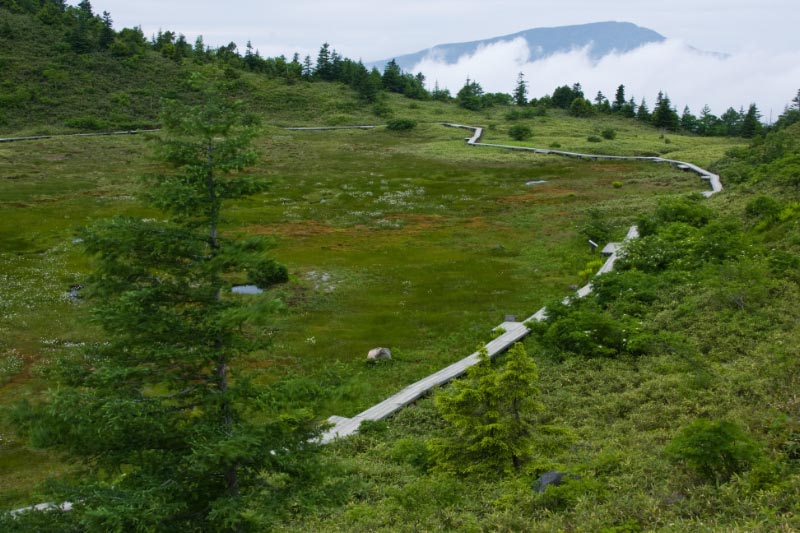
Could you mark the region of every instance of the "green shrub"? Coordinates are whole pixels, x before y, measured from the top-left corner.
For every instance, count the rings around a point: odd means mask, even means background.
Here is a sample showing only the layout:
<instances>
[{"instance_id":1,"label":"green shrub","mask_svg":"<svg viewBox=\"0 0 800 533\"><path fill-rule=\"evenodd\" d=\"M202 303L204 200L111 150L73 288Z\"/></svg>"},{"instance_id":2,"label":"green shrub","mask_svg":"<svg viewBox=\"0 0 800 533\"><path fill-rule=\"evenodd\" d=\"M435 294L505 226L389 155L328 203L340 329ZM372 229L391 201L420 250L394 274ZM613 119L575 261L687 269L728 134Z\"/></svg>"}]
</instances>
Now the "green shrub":
<instances>
[{"instance_id":1,"label":"green shrub","mask_svg":"<svg viewBox=\"0 0 800 533\"><path fill-rule=\"evenodd\" d=\"M600 137L593 135L591 135L587 137L587 141L589 142L596 143L602 142L601 138Z\"/></svg>"},{"instance_id":2,"label":"green shrub","mask_svg":"<svg viewBox=\"0 0 800 533\"><path fill-rule=\"evenodd\" d=\"M528 139L532 136L532 131L530 127L525 125L520 124L516 124L509 129L509 133L510 137L516 140L520 141Z\"/></svg>"},{"instance_id":3,"label":"green shrub","mask_svg":"<svg viewBox=\"0 0 800 533\"><path fill-rule=\"evenodd\" d=\"M617 189L621 188L623 186L623 182L618 180L616 180L612 182L612 186Z\"/></svg>"},{"instance_id":4,"label":"green shrub","mask_svg":"<svg viewBox=\"0 0 800 533\"><path fill-rule=\"evenodd\" d=\"M410 464L421 471L426 471L433 465L433 461L430 450L424 441L412 438L401 438L396 441L389 453L390 457L397 462Z\"/></svg>"},{"instance_id":5,"label":"green shrub","mask_svg":"<svg viewBox=\"0 0 800 533\"><path fill-rule=\"evenodd\" d=\"M625 351L627 338L635 328L625 321L616 319L589 300L579 300L568 306L560 302L548 306L548 315L545 321L531 324L531 328L542 346L552 354L560 357L565 354L589 357L615 357Z\"/></svg>"},{"instance_id":6,"label":"green shrub","mask_svg":"<svg viewBox=\"0 0 800 533\"><path fill-rule=\"evenodd\" d=\"M276 284L288 282L288 271L286 267L270 259L265 259L257 264L256 266L248 271L248 282L257 286L260 288L265 289Z\"/></svg>"},{"instance_id":7,"label":"green shrub","mask_svg":"<svg viewBox=\"0 0 800 533\"><path fill-rule=\"evenodd\" d=\"M700 227L708 223L713 216L713 211L703 202L703 198L700 194L661 200L654 215L641 217L637 222L641 236L653 234L663 225L674 222L680 222L688 224L694 227Z\"/></svg>"},{"instance_id":8,"label":"green shrub","mask_svg":"<svg viewBox=\"0 0 800 533\"><path fill-rule=\"evenodd\" d=\"M534 506L540 508L558 512L562 512L572 508L581 500L587 499L590 495L602 493L603 491L602 485L596 480L589 478L569 477L567 476L560 485L550 485L540 494L534 499Z\"/></svg>"},{"instance_id":9,"label":"green shrub","mask_svg":"<svg viewBox=\"0 0 800 533\"><path fill-rule=\"evenodd\" d=\"M109 123L105 120L92 116L84 116L80 117L77 117L65 120L64 125L71 128L83 131L98 131L110 128L109 127Z\"/></svg>"},{"instance_id":10,"label":"green shrub","mask_svg":"<svg viewBox=\"0 0 800 533\"><path fill-rule=\"evenodd\" d=\"M393 131L407 131L412 129L417 126L417 122L411 119L403 118L389 120L387 124L387 129Z\"/></svg>"},{"instance_id":11,"label":"green shrub","mask_svg":"<svg viewBox=\"0 0 800 533\"><path fill-rule=\"evenodd\" d=\"M392 116L393 112L391 108L386 100L378 100L373 106L372 110L374 115L381 118L386 118Z\"/></svg>"},{"instance_id":12,"label":"green shrub","mask_svg":"<svg viewBox=\"0 0 800 533\"><path fill-rule=\"evenodd\" d=\"M727 481L734 475L748 470L762 458L762 450L758 442L734 423L726 420L713 421L699 418L681 430L667 446L665 450L672 460L682 463L704 480L718 483Z\"/></svg>"},{"instance_id":13,"label":"green shrub","mask_svg":"<svg viewBox=\"0 0 800 533\"><path fill-rule=\"evenodd\" d=\"M765 195L761 195L750 201L747 205L745 210L747 215L750 217L758 219L773 219L777 218L781 211L781 204L773 198Z\"/></svg>"},{"instance_id":14,"label":"green shrub","mask_svg":"<svg viewBox=\"0 0 800 533\"><path fill-rule=\"evenodd\" d=\"M614 140L616 137L616 131L612 128L607 128L602 130L601 135L604 139L610 140Z\"/></svg>"},{"instance_id":15,"label":"green shrub","mask_svg":"<svg viewBox=\"0 0 800 533\"><path fill-rule=\"evenodd\" d=\"M612 228L608 221L606 216L599 210L595 208L589 208L586 214L586 220L580 228L580 234L600 245L609 241L611 234Z\"/></svg>"}]
</instances>

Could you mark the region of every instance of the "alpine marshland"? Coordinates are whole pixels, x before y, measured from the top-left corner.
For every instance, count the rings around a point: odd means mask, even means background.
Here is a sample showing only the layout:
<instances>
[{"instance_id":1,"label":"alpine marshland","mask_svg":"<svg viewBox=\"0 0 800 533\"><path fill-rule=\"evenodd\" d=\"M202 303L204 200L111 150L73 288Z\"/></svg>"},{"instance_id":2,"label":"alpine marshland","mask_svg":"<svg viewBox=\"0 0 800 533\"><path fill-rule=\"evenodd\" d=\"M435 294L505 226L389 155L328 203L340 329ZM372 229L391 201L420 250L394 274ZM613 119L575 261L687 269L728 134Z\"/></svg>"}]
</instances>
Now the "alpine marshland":
<instances>
[{"instance_id":1,"label":"alpine marshland","mask_svg":"<svg viewBox=\"0 0 800 533\"><path fill-rule=\"evenodd\" d=\"M140 28L114 29L110 14L56 0L0 1L0 494L2 531L792 531L800 529L800 188L800 92L786 95L786 108L768 125L755 105L717 115L676 111L665 86L651 107L616 83L606 95L585 95L580 83L552 88L548 96L531 98L522 74L512 94L485 92L476 79L451 94L391 60L376 69L340 55L326 42L314 58L263 57L249 45L213 47L168 30L146 38ZM544 306L548 313L521 342L382 420L366 420L355 434L320 443L329 416L351 417L486 345L504 320L521 320ZM574 157L465 144L471 133L442 123L482 127L481 143L585 154ZM597 276L605 244L622 242L632 225L640 237L624 241L613 271ZM715 195L696 173L651 158L685 161L720 176L724 189ZM388 347L391 359L367 360L368 351ZM591 159L592 154L639 157L632 160ZM575 290L591 281L593 292L578 299Z\"/></svg>"}]
</instances>

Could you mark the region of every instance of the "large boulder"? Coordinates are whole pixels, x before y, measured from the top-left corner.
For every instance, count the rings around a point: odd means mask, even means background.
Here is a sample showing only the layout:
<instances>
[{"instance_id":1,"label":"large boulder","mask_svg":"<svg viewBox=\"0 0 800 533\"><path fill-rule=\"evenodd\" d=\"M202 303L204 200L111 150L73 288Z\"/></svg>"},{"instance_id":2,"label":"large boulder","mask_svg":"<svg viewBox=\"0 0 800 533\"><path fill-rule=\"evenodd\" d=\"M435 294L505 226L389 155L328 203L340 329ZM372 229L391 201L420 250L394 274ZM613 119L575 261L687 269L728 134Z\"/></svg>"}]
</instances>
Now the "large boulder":
<instances>
[{"instance_id":1,"label":"large boulder","mask_svg":"<svg viewBox=\"0 0 800 533\"><path fill-rule=\"evenodd\" d=\"M386 360L391 359L391 351L387 348L382 347L378 347L373 349L369 351L368 356L367 355L368 360Z\"/></svg>"}]
</instances>

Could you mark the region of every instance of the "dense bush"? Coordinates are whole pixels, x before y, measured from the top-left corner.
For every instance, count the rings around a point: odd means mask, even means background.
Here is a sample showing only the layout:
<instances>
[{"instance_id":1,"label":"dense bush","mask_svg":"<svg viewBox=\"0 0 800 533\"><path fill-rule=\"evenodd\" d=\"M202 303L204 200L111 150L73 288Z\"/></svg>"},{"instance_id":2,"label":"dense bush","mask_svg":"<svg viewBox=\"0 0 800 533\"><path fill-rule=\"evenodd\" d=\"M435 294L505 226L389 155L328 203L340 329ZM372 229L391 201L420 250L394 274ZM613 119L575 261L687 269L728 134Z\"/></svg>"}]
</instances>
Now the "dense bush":
<instances>
[{"instance_id":1,"label":"dense bush","mask_svg":"<svg viewBox=\"0 0 800 533\"><path fill-rule=\"evenodd\" d=\"M762 458L762 450L758 442L746 433L735 423L724 420L711 421L699 418L681 430L667 446L666 452L673 460L683 463L691 470L705 481L724 482L728 480L735 474L741 473L749 469Z\"/></svg>"},{"instance_id":2,"label":"dense bush","mask_svg":"<svg viewBox=\"0 0 800 533\"><path fill-rule=\"evenodd\" d=\"M640 235L644 236L653 234L664 224L675 222L685 223L694 227L700 227L706 224L713 217L713 212L703 201L703 197L697 194L676 198L668 198L660 201L656 210L655 214L641 216L637 222Z\"/></svg>"},{"instance_id":3,"label":"dense bush","mask_svg":"<svg viewBox=\"0 0 800 533\"><path fill-rule=\"evenodd\" d=\"M628 337L636 329L631 321L616 319L591 300L581 300L569 305L558 303L548 306L547 320L530 325L532 330L542 346L552 355L576 355L588 357L614 357L625 351Z\"/></svg>"},{"instance_id":4,"label":"dense bush","mask_svg":"<svg viewBox=\"0 0 800 533\"><path fill-rule=\"evenodd\" d=\"M279 283L284 283L288 281L288 271L286 267L270 259L265 259L248 272L248 282L253 284L263 289Z\"/></svg>"},{"instance_id":5,"label":"dense bush","mask_svg":"<svg viewBox=\"0 0 800 533\"><path fill-rule=\"evenodd\" d=\"M519 124L514 124L509 130L509 135L514 139L520 141L528 139L532 136L532 131L530 127L525 125Z\"/></svg>"},{"instance_id":6,"label":"dense bush","mask_svg":"<svg viewBox=\"0 0 800 533\"><path fill-rule=\"evenodd\" d=\"M390 120L387 124L387 129L393 131L407 131L412 129L417 126L417 122L411 119L402 118Z\"/></svg>"},{"instance_id":7,"label":"dense bush","mask_svg":"<svg viewBox=\"0 0 800 533\"><path fill-rule=\"evenodd\" d=\"M591 135L587 137L587 141L589 142L596 143L602 142L601 138L600 137L593 135Z\"/></svg>"},{"instance_id":8,"label":"dense bush","mask_svg":"<svg viewBox=\"0 0 800 533\"><path fill-rule=\"evenodd\" d=\"M606 128L602 130L601 135L604 138L608 140L614 140L616 137L616 131L612 128Z\"/></svg>"}]
</instances>

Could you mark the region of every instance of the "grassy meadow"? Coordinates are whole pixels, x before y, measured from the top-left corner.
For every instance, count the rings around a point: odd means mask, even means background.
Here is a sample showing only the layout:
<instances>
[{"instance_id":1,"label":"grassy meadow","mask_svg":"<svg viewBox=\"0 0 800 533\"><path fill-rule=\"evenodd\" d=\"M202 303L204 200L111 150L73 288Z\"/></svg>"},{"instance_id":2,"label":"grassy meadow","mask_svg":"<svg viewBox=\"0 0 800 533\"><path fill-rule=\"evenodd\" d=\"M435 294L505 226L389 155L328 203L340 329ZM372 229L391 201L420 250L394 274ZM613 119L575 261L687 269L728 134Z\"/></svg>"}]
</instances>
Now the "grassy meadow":
<instances>
[{"instance_id":1,"label":"grassy meadow","mask_svg":"<svg viewBox=\"0 0 800 533\"><path fill-rule=\"evenodd\" d=\"M272 294L237 298L281 298L284 308L260 334L273 340L270 349L248 359L258 384L275 386L286 398L311 408L322 419L331 415L352 416L404 386L470 353L508 313L523 318L587 281L579 272L599 256L591 254L581 230L590 211L601 214L618 240L639 214L652 210L658 199L704 189L705 183L670 166L646 163L594 162L465 146L464 131L440 127L439 120L487 126L486 142L509 142L503 108L476 114L446 104L389 98L394 117L414 117L420 125L412 132L396 133L385 130L285 131L287 125L381 124L384 120L350 104L348 94L312 100L322 108L292 112L290 104L276 101L297 88L278 87L272 97L267 83L255 96L275 108L257 141L260 163L249 171L270 181L270 191L228 207L224 231L240 235L257 234L275 237L274 256L289 267L291 282ZM75 238L76 228L113 215L158 218L137 201L138 176L159 170L146 135L124 137L60 138L0 145L0 352L3 356L0 378L0 403L7 407L48 387L47 370L58 355L104 339L91 324L88 306L68 294L92 267ZM527 120L536 134L526 145L624 153L675 149L669 156L707 165L737 141L669 135L669 145L657 130L630 122L617 123L618 139L591 146L584 140L604 123L604 119L574 119L553 111L547 116ZM59 458L27 447L7 422L0 430L0 503L8 508L36 501L35 488L45 478L71 471ZM366 365L366 351L377 346L390 346L394 357L390 364ZM331 448L348 450L367 436ZM302 90L319 91L319 83Z\"/></svg>"}]
</instances>

